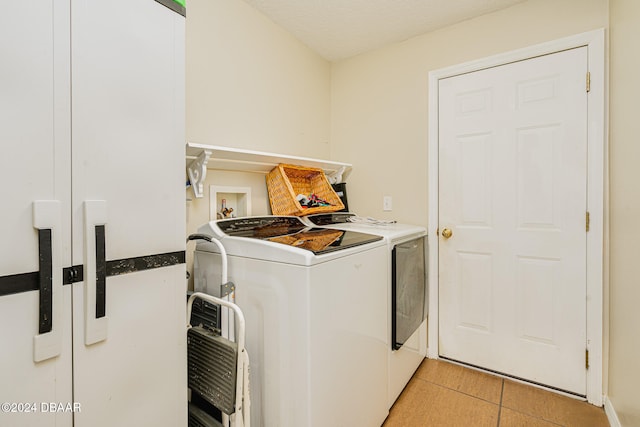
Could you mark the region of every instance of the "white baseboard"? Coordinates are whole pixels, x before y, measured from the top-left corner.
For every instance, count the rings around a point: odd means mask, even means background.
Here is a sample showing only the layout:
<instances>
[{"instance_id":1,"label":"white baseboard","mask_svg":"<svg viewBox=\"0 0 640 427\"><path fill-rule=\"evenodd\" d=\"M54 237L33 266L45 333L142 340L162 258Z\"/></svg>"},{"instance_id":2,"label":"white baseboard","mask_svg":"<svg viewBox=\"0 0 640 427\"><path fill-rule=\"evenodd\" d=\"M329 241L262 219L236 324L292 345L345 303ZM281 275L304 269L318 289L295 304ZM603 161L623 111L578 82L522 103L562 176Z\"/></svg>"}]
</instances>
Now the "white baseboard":
<instances>
[{"instance_id":1,"label":"white baseboard","mask_svg":"<svg viewBox=\"0 0 640 427\"><path fill-rule=\"evenodd\" d=\"M619 420L616 412L611 402L608 397L609 396L605 396L604 409L611 427L622 427L622 426Z\"/></svg>"}]
</instances>

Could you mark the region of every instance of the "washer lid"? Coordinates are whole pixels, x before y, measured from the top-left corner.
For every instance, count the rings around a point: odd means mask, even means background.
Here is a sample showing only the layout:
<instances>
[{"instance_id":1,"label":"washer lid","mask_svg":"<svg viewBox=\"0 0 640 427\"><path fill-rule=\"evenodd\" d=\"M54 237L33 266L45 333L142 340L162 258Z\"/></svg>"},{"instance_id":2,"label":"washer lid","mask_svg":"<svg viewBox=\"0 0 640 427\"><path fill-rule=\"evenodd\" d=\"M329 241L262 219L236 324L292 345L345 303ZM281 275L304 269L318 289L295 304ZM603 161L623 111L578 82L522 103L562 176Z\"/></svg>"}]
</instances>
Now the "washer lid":
<instances>
[{"instance_id":1,"label":"washer lid","mask_svg":"<svg viewBox=\"0 0 640 427\"><path fill-rule=\"evenodd\" d=\"M216 221L217 226L221 232L227 235L237 237L262 238L266 238L297 233L309 227L297 217L291 216L262 216L260 217L249 217L220 220Z\"/></svg>"},{"instance_id":2,"label":"washer lid","mask_svg":"<svg viewBox=\"0 0 640 427\"><path fill-rule=\"evenodd\" d=\"M381 236L354 231L310 227L306 225L297 217L269 216L265 217L251 217L217 221L218 228L225 234L232 237L239 237L262 240L286 245L310 251L317 255L328 253L382 240Z\"/></svg>"},{"instance_id":3,"label":"washer lid","mask_svg":"<svg viewBox=\"0 0 640 427\"><path fill-rule=\"evenodd\" d=\"M354 213L344 212L336 212L311 215L303 218L303 221L312 226L320 226L325 228L363 232L369 234L374 234L383 237L387 242L391 244L426 235L426 228L422 226L381 221L379 222L374 221L370 222L364 221L360 221L352 222L354 218L359 218Z\"/></svg>"},{"instance_id":4,"label":"washer lid","mask_svg":"<svg viewBox=\"0 0 640 427\"><path fill-rule=\"evenodd\" d=\"M310 215L305 217L305 220L311 224L319 226L334 225L332 224L350 223L349 218L357 216L353 213L345 212L337 212L333 213L326 213Z\"/></svg>"}]
</instances>

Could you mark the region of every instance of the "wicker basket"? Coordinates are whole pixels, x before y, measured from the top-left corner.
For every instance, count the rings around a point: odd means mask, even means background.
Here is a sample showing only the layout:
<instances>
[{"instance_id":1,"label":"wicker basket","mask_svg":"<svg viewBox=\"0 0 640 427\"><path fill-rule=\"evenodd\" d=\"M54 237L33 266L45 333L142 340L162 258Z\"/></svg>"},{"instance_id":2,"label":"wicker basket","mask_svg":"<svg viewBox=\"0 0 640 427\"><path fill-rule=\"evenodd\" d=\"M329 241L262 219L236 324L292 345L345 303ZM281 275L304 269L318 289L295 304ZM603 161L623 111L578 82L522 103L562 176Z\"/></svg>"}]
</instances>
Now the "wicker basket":
<instances>
[{"instance_id":1,"label":"wicker basket","mask_svg":"<svg viewBox=\"0 0 640 427\"><path fill-rule=\"evenodd\" d=\"M266 179L272 214L277 215L287 215L302 216L317 213L335 212L344 209L343 203L329 183L322 169L284 164L280 164L267 174ZM331 206L304 207L295 199L299 193L308 196L314 194L328 202Z\"/></svg>"}]
</instances>

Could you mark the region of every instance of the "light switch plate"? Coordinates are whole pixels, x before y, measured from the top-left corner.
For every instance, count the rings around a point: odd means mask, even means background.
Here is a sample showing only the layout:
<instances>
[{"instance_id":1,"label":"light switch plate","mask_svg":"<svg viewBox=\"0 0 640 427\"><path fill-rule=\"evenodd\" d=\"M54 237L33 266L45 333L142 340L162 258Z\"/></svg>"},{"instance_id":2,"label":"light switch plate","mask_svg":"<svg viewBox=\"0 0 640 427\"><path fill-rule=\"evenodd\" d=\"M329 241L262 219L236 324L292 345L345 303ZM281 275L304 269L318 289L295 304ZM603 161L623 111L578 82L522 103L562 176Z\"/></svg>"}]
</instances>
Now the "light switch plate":
<instances>
[{"instance_id":1,"label":"light switch plate","mask_svg":"<svg viewBox=\"0 0 640 427\"><path fill-rule=\"evenodd\" d=\"M392 197L390 196L383 196L383 211L392 211Z\"/></svg>"}]
</instances>

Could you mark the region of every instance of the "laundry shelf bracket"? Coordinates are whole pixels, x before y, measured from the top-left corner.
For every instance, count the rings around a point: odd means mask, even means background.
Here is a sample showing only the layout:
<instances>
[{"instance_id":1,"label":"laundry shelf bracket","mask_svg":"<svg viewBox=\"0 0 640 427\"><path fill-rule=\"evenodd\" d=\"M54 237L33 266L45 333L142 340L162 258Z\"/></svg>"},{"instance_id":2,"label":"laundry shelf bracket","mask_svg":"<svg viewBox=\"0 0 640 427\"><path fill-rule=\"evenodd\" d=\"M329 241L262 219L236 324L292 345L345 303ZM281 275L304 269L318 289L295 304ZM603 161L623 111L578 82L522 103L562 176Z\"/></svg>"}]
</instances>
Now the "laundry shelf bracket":
<instances>
[{"instance_id":1,"label":"laundry shelf bracket","mask_svg":"<svg viewBox=\"0 0 640 427\"><path fill-rule=\"evenodd\" d=\"M202 198L204 193L204 184L207 172L207 166L212 153L210 150L203 149L200 153L187 167L188 175L194 194L196 198Z\"/></svg>"}]
</instances>

